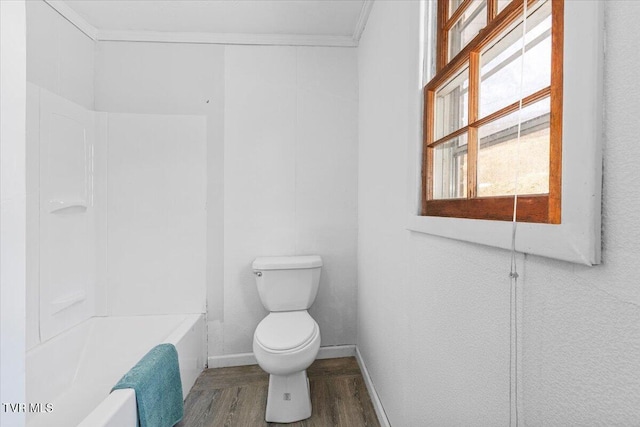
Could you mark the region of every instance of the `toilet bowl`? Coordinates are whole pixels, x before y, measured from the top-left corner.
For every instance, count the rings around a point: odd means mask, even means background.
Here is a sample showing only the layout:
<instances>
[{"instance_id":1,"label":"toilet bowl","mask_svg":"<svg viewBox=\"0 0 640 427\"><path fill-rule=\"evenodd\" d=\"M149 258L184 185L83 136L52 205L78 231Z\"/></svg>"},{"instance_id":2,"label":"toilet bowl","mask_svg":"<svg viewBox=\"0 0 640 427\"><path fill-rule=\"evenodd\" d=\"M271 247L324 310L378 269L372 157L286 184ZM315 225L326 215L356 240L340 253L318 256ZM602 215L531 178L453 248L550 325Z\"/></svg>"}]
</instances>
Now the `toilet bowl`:
<instances>
[{"instance_id":1,"label":"toilet bowl","mask_svg":"<svg viewBox=\"0 0 640 427\"><path fill-rule=\"evenodd\" d=\"M321 341L319 326L307 311L315 299L320 276L321 258L317 256L300 256L296 257L266 257L255 259L253 267L261 300L270 313L258 325L254 333L253 346L254 355L261 368L269 374L269 386L265 417L266 422L288 423L310 418L312 411L309 385L306 370L315 359L319 350Z\"/></svg>"},{"instance_id":2,"label":"toilet bowl","mask_svg":"<svg viewBox=\"0 0 640 427\"><path fill-rule=\"evenodd\" d=\"M321 343L318 325L306 311L271 313L259 324L254 335L253 349L257 362L263 370L270 374L267 406L265 417L265 421L283 423L299 421L310 417L312 411L309 387L306 370L316 358Z\"/></svg>"}]
</instances>

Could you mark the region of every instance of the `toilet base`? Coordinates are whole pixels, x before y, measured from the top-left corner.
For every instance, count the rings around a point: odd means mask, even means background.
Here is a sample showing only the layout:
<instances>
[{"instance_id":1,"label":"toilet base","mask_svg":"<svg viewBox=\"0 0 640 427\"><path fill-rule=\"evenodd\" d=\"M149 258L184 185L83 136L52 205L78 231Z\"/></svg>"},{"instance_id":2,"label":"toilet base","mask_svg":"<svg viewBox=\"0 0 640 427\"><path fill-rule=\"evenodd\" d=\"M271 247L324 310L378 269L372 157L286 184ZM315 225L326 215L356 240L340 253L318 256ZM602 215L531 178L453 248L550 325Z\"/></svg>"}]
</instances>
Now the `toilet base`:
<instances>
[{"instance_id":1,"label":"toilet base","mask_svg":"<svg viewBox=\"0 0 640 427\"><path fill-rule=\"evenodd\" d=\"M270 375L265 419L267 422L286 423L294 422L309 418L312 412L309 385L306 369L289 375Z\"/></svg>"}]
</instances>

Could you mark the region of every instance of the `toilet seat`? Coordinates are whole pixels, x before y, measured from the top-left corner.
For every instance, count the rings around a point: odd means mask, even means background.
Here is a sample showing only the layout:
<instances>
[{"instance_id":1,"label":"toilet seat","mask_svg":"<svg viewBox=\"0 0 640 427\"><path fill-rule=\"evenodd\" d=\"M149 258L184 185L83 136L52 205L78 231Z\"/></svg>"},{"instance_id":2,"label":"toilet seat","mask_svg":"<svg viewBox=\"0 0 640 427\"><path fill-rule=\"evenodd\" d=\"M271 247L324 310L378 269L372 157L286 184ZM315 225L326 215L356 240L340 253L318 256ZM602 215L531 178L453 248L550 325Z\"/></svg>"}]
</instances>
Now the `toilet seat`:
<instances>
[{"instance_id":1,"label":"toilet seat","mask_svg":"<svg viewBox=\"0 0 640 427\"><path fill-rule=\"evenodd\" d=\"M295 351L308 345L315 340L319 333L319 328L314 319L310 316L306 310L301 311L279 312L272 312L261 321L257 327L254 335L256 343L265 350L272 353L282 353Z\"/></svg>"}]
</instances>

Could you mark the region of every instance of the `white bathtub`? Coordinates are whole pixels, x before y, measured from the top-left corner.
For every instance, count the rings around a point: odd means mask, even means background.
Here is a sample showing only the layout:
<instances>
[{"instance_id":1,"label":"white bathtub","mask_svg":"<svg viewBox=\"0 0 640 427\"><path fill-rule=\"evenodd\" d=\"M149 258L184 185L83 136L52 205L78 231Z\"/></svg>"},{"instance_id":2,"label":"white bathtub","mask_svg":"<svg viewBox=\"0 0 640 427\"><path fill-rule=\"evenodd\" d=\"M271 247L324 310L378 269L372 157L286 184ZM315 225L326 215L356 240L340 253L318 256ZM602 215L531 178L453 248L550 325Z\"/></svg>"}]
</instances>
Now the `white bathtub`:
<instances>
[{"instance_id":1,"label":"white bathtub","mask_svg":"<svg viewBox=\"0 0 640 427\"><path fill-rule=\"evenodd\" d=\"M94 317L34 348L27 353L27 402L42 404L43 412L28 414L27 427L135 427L137 417L134 391L129 389L118 390L110 394L110 390L124 374L154 346L161 343L173 343L178 352L184 398L206 364L205 329L204 316L200 314L180 315L113 317ZM54 406L51 412L44 412L46 402Z\"/></svg>"}]
</instances>

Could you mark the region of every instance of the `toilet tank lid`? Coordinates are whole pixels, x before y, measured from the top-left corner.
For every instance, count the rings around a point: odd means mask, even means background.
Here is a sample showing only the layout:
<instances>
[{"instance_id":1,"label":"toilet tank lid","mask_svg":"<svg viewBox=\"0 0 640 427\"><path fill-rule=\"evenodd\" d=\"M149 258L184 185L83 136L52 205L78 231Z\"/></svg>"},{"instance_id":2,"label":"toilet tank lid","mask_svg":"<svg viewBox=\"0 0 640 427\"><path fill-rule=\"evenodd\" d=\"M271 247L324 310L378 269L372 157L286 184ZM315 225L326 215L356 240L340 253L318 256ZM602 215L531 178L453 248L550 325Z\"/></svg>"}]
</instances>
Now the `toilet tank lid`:
<instances>
[{"instance_id":1,"label":"toilet tank lid","mask_svg":"<svg viewBox=\"0 0 640 427\"><path fill-rule=\"evenodd\" d=\"M254 260L252 267L255 270L273 270L296 269L301 269L322 267L322 257L315 255L310 256L289 256L267 257L259 257Z\"/></svg>"}]
</instances>

